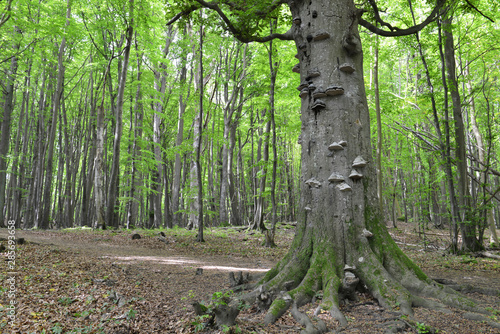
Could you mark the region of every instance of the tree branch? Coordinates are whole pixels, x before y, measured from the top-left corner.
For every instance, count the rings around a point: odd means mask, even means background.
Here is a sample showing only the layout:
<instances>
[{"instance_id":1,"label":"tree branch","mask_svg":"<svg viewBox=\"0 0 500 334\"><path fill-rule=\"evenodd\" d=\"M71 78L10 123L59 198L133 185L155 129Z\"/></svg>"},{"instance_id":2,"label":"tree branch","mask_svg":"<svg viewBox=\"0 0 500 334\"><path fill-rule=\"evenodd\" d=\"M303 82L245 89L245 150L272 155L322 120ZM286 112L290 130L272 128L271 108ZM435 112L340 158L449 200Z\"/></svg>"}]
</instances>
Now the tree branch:
<instances>
[{"instance_id":1,"label":"tree branch","mask_svg":"<svg viewBox=\"0 0 500 334\"><path fill-rule=\"evenodd\" d=\"M194 0L201 6L215 11L223 21L230 32L240 41L244 43L256 42L260 42L262 43L270 41L274 39L287 40L293 40L293 37L291 29L284 34L274 33L267 36L254 36L245 34L233 24L219 6L218 1L209 2L202 0ZM168 26L181 18L200 8L199 6L194 5L173 17L167 24ZM267 13L272 11L284 3L284 0L276 0L267 8ZM260 11L256 14L262 16L266 11Z\"/></svg>"},{"instance_id":2,"label":"tree branch","mask_svg":"<svg viewBox=\"0 0 500 334\"><path fill-rule=\"evenodd\" d=\"M419 24L406 29L402 29L397 27L394 27L387 23L382 20L381 19L378 12L378 8L373 0L369 1L374 10L375 14L376 21L382 25L388 27L391 31L384 30L379 28L365 20L360 17L359 20L359 24L375 34L388 37L403 36L414 34L421 30L430 23L432 22L439 16L440 12L446 1L444 0L438 0L437 4L431 13L424 21Z\"/></svg>"},{"instance_id":3,"label":"tree branch","mask_svg":"<svg viewBox=\"0 0 500 334\"><path fill-rule=\"evenodd\" d=\"M484 14L468 0L465 0L467 4L480 14L480 15L484 17L490 21L494 23L495 21L489 17Z\"/></svg>"},{"instance_id":4,"label":"tree branch","mask_svg":"<svg viewBox=\"0 0 500 334\"><path fill-rule=\"evenodd\" d=\"M183 11L177 14L170 20L166 23L167 26L171 25L177 21L181 18L188 15L193 12L200 8L199 6L193 5Z\"/></svg>"}]
</instances>

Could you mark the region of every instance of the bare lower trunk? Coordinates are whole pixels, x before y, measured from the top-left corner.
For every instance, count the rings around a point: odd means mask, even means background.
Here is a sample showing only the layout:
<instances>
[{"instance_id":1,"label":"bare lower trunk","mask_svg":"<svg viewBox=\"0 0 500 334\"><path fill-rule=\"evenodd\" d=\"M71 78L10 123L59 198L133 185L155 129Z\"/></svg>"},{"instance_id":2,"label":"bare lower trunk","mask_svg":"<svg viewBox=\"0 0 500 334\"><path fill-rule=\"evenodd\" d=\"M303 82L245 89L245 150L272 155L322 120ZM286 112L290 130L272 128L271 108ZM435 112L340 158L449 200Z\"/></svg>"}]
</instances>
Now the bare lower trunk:
<instances>
[{"instance_id":1,"label":"bare lower trunk","mask_svg":"<svg viewBox=\"0 0 500 334\"><path fill-rule=\"evenodd\" d=\"M456 67L455 63L454 48L452 29L452 19L449 17L443 21L443 28L445 39L444 51L447 73L447 82L453 102L453 111L456 148L456 159L458 179L458 206L460 214L460 227L462 238L462 250L469 251L477 251L483 248L478 241L476 235L476 224L472 218L472 210L470 200L470 195L468 186L467 163L466 152L465 129L463 120L460 95L458 89L458 84L455 73Z\"/></svg>"},{"instance_id":2,"label":"bare lower trunk","mask_svg":"<svg viewBox=\"0 0 500 334\"><path fill-rule=\"evenodd\" d=\"M267 165L269 158L269 138L268 133L270 132L270 128L271 122L267 121L265 126L264 139L259 139L259 149L263 144L262 153L262 158L258 161L262 164L260 170L260 176L261 177L257 178L259 187L258 187L257 191L254 216L252 228L257 229L264 231L267 229L264 222L264 209L265 202L264 193L266 184L267 174ZM263 113L263 118L265 118L266 110ZM257 158L259 159L259 153Z\"/></svg>"},{"instance_id":3,"label":"bare lower trunk","mask_svg":"<svg viewBox=\"0 0 500 334\"><path fill-rule=\"evenodd\" d=\"M47 139L48 146L46 164L46 173L44 185L43 200L43 209L40 224L40 228L49 228L51 197L52 199L52 181L53 173L52 169L54 150L54 145L58 116L60 111L60 107L63 89L63 83L65 70L63 62L64 53L65 51L66 41L65 37L63 37L59 46L58 55L58 61L57 80L56 87L53 98L52 118L49 136ZM70 1L69 3L68 1L66 19L67 19L66 26L68 26L71 13Z\"/></svg>"},{"instance_id":4,"label":"bare lower trunk","mask_svg":"<svg viewBox=\"0 0 500 334\"><path fill-rule=\"evenodd\" d=\"M179 226L180 224L181 213L177 212L180 210L180 203L181 173L182 167L181 154L176 152L175 158L173 175L172 190L172 221L174 226ZM179 148L183 141L184 115L185 110L187 101L189 97L189 91L186 96L181 95L179 100L178 115L177 135L176 142L176 147ZM182 85L186 82L186 66L181 67L180 84Z\"/></svg>"},{"instance_id":5,"label":"bare lower trunk","mask_svg":"<svg viewBox=\"0 0 500 334\"><path fill-rule=\"evenodd\" d=\"M124 50L123 57L123 61L119 78L119 83L116 101L116 113L115 117L116 124L113 145L113 157L108 191L106 219L108 225L117 228L119 225L118 216L116 212L115 207L117 200L119 189L120 159L120 149L123 126L122 116L123 114L124 94L127 78L128 66L133 35L133 0L129 0L129 13L132 18L129 26L127 29L127 43Z\"/></svg>"},{"instance_id":6,"label":"bare lower trunk","mask_svg":"<svg viewBox=\"0 0 500 334\"><path fill-rule=\"evenodd\" d=\"M9 149L10 137L11 116L13 108L13 102L15 81L18 65L17 57L15 55L11 60L11 65L7 74L6 87L4 99L1 127L0 154L0 227L5 227L4 217L5 219L5 204L6 184L7 154ZM17 50L20 45L16 45L14 49Z\"/></svg>"}]
</instances>

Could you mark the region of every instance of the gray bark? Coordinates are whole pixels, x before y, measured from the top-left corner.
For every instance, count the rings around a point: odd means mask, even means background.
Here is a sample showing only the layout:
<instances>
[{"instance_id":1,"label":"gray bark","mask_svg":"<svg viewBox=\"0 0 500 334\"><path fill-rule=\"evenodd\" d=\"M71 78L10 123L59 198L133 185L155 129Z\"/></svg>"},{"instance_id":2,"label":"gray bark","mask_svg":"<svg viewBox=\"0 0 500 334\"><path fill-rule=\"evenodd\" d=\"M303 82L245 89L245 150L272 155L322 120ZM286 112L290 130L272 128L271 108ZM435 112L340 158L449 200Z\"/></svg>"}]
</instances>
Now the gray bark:
<instances>
[{"instance_id":1,"label":"gray bark","mask_svg":"<svg viewBox=\"0 0 500 334\"><path fill-rule=\"evenodd\" d=\"M18 65L17 55L11 58L11 64L6 77L6 89L4 97L3 111L2 115L0 145L0 227L4 227L5 211L6 180L8 163L7 154L9 149L10 143L11 116L13 109L13 102L15 81ZM17 43L13 48L15 53L19 49L19 45ZM16 28L16 32L19 33L21 32Z\"/></svg>"},{"instance_id":2,"label":"gray bark","mask_svg":"<svg viewBox=\"0 0 500 334\"><path fill-rule=\"evenodd\" d=\"M63 88L63 83L65 70L63 60L66 44L66 39L64 35L59 46L58 55L58 61L57 80L56 87L53 98L52 119L50 123L51 125L48 139L48 144L46 164L46 170L43 195L43 209L40 221L40 228L48 228L50 220L50 209L52 194L51 195L52 187L54 146L57 123L59 114ZM67 4L66 23L66 28L69 24L69 20L71 16L71 8L69 0Z\"/></svg>"},{"instance_id":3,"label":"gray bark","mask_svg":"<svg viewBox=\"0 0 500 334\"><path fill-rule=\"evenodd\" d=\"M180 199L181 177L181 172L182 166L181 157L180 153L176 153L174 165L174 169L172 187L172 220L174 226L179 226L180 224L181 213L177 212L180 210ZM184 114L186 107L186 101L188 97L183 98L182 93L179 100L178 115L177 134L176 143L176 147L180 147L183 141ZM184 84L186 77L186 69L185 64L181 70L180 84Z\"/></svg>"},{"instance_id":4,"label":"gray bark","mask_svg":"<svg viewBox=\"0 0 500 334\"><path fill-rule=\"evenodd\" d=\"M118 91L116 101L116 109L115 120L116 124L115 128L113 146L113 158L111 168L111 172L108 191L106 219L108 225L117 228L119 224L118 218L115 210L115 206L119 189L120 156L120 146L123 128L123 123L122 119L124 99L124 93L126 84L130 52L133 36L133 16L134 0L129 0L129 8L130 22L127 28L126 37L127 42L124 51L121 71L120 73Z\"/></svg>"},{"instance_id":5,"label":"gray bark","mask_svg":"<svg viewBox=\"0 0 500 334\"><path fill-rule=\"evenodd\" d=\"M458 179L458 205L460 221L459 222L462 238L462 250L469 251L477 251L482 249L482 245L480 245L476 237L476 226L471 217L471 207L468 183L465 130L462 112L462 107L456 75L456 69L452 28L452 17L447 17L443 22L443 29L445 38L444 53L447 72L447 84L451 95L453 107L454 128L456 147L455 151Z\"/></svg>"},{"instance_id":6,"label":"gray bark","mask_svg":"<svg viewBox=\"0 0 500 334\"><path fill-rule=\"evenodd\" d=\"M137 167L138 162L141 156L141 148L138 142L142 137L142 127L143 109L141 100L142 96L141 91L141 85L138 85L136 91L134 109L134 137L132 147L131 176L131 188L130 192L131 202L129 203L126 221L126 227L128 228L135 227L137 222L139 209L139 204L142 198L141 196L140 189L143 183L142 177ZM142 60L138 57L137 62L137 81L140 81L141 75L142 74L140 65Z\"/></svg>"}]
</instances>

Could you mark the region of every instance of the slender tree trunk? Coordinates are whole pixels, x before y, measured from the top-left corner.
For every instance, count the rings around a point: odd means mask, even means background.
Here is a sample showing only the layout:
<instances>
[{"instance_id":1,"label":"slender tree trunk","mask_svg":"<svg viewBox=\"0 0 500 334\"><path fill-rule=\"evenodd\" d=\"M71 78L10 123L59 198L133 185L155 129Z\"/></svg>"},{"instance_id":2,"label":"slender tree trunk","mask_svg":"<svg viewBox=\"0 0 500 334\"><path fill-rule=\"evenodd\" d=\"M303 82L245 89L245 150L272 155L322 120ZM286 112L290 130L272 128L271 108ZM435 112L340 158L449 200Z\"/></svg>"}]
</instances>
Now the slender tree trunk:
<instances>
[{"instance_id":1,"label":"slender tree trunk","mask_svg":"<svg viewBox=\"0 0 500 334\"><path fill-rule=\"evenodd\" d=\"M452 28L452 18L448 17L443 20L443 29L445 38L444 51L445 60L447 72L447 83L452 98L455 136L456 147L455 151L458 176L458 206L460 214L460 227L462 238L462 251L477 251L483 248L479 243L476 236L476 223L472 221L471 206L469 194L467 169L466 147L465 130L462 113L461 103L456 76L456 69Z\"/></svg>"},{"instance_id":2,"label":"slender tree trunk","mask_svg":"<svg viewBox=\"0 0 500 334\"><path fill-rule=\"evenodd\" d=\"M269 60L270 74L269 108L270 106L270 119L272 135L273 161L271 184L271 202L272 208L271 229L266 232L266 240L265 247L276 247L275 237L277 218L276 188L277 168L277 162L278 158L277 153L276 127L275 116L275 93L276 79L279 67L279 64L273 60L273 44L271 40L268 53ZM271 34L273 31L273 23L271 23Z\"/></svg>"},{"instance_id":3,"label":"slender tree trunk","mask_svg":"<svg viewBox=\"0 0 500 334\"><path fill-rule=\"evenodd\" d=\"M485 166L489 165L485 156L486 151L487 151L484 144L483 137L479 129L476 118L476 114L474 97L471 86L470 81L467 84L470 96L470 105L471 109L470 114L470 121L472 132L476 140L477 145L478 157L482 170ZM489 206L486 210L486 218L488 227L490 231L490 244L494 247L498 246L499 242L494 221L493 208ZM482 184L487 185L489 184L488 175L488 171L487 169L481 173L480 179ZM468 68L467 73L468 75Z\"/></svg>"},{"instance_id":4,"label":"slender tree trunk","mask_svg":"<svg viewBox=\"0 0 500 334\"><path fill-rule=\"evenodd\" d=\"M180 226L181 221L180 220L182 215L179 211L180 207L181 174L182 168L181 154L177 151L175 158L172 187L172 220L174 226ZM189 91L184 97L182 92L179 99L178 114L177 134L175 146L179 149L183 141L184 121L184 114L189 96ZM184 85L186 81L187 68L184 62L181 70L179 84Z\"/></svg>"},{"instance_id":5,"label":"slender tree trunk","mask_svg":"<svg viewBox=\"0 0 500 334\"><path fill-rule=\"evenodd\" d=\"M204 230L203 203L203 190L201 164L201 148L202 140L203 118L203 105L204 85L203 62L203 37L204 33L202 24L200 24L199 38L200 38L199 79L199 111L197 127L197 133L198 137L195 136L194 141L198 144L195 148L196 152L197 196L198 222L198 227L197 242L204 242L204 238L203 234ZM200 11L200 19L202 19L202 11Z\"/></svg>"},{"instance_id":6,"label":"slender tree trunk","mask_svg":"<svg viewBox=\"0 0 500 334\"><path fill-rule=\"evenodd\" d=\"M377 193L380 210L381 214L384 215L383 197L382 190L383 184L382 182L383 178L382 171L382 134L381 111L380 105L379 82L378 76L379 70L379 38L376 34L373 74L374 86L375 107L377 126L376 166L377 178ZM393 221L395 228L395 221Z\"/></svg>"},{"instance_id":7,"label":"slender tree trunk","mask_svg":"<svg viewBox=\"0 0 500 334\"><path fill-rule=\"evenodd\" d=\"M254 218L252 229L258 229L262 231L268 230L267 229L264 222L265 207L264 209L265 201L264 194L265 190L267 175L267 164L269 160L269 135L271 126L271 122L270 120L266 122L264 134L263 133L264 138L259 138L259 149L262 145L262 157L263 158L259 159L259 153L257 154L258 158L257 159L261 164L260 174L258 179L259 185L257 192L256 198ZM266 118L267 110L265 109L262 113L263 122Z\"/></svg>"},{"instance_id":8,"label":"slender tree trunk","mask_svg":"<svg viewBox=\"0 0 500 334\"><path fill-rule=\"evenodd\" d=\"M51 125L48 139L48 146L46 164L46 170L43 195L43 210L40 222L40 228L45 229L49 227L50 217L50 210L52 195L51 193L52 189L53 165L54 147L58 116L59 116L61 101L63 90L63 85L65 69L64 67L63 60L66 44L66 39L64 35L59 46L58 57L58 68L56 89L54 93ZM66 23L66 27L68 26L71 15L71 4L69 0L67 4Z\"/></svg>"},{"instance_id":9,"label":"slender tree trunk","mask_svg":"<svg viewBox=\"0 0 500 334\"><path fill-rule=\"evenodd\" d=\"M117 214L115 210L115 206L119 189L120 157L120 147L123 125L122 114L123 116L124 93L126 84L131 45L133 38L133 16L134 2L133 0L129 0L129 8L130 22L126 34L126 44L123 55L123 61L121 70L118 90L116 104L116 113L115 118L116 124L113 145L113 159L111 168L111 172L108 191L107 204L108 204L106 216L108 225L117 228L119 225Z\"/></svg>"},{"instance_id":10,"label":"slender tree trunk","mask_svg":"<svg viewBox=\"0 0 500 334\"><path fill-rule=\"evenodd\" d=\"M137 166L141 158L141 148L139 141L142 137L142 127L143 109L141 100L142 98L141 89L141 85L139 84L136 91L134 109L134 137L132 147L131 178L131 193L130 195L131 199L128 208L126 223L126 228L132 228L136 226L139 212L139 204L141 201L141 194L140 189L142 188L143 182L142 177ZM136 80L140 82L142 73L140 65L141 65L142 59L138 57L137 62L137 75Z\"/></svg>"},{"instance_id":11,"label":"slender tree trunk","mask_svg":"<svg viewBox=\"0 0 500 334\"><path fill-rule=\"evenodd\" d=\"M27 165L26 156L28 141L28 130L30 126L30 117L29 106L30 92L28 88L30 86L31 78L32 62L28 61L28 69L25 78L23 92L23 99L21 107L21 112L19 118L19 129L13 156L14 157L12 169L11 183L10 187L13 192L12 197L10 214L4 216L11 218L16 222L16 226L20 228L21 219L22 199L23 179ZM20 124L24 122L24 128ZM21 148L21 142L23 145ZM1 141L3 142L3 137Z\"/></svg>"},{"instance_id":12,"label":"slender tree trunk","mask_svg":"<svg viewBox=\"0 0 500 334\"><path fill-rule=\"evenodd\" d=\"M182 166L181 157L180 153L176 153L174 168L173 180L172 189L172 204L173 226L179 226L180 224L181 213L178 212L180 208L180 200L181 178L181 172ZM183 139L184 113L186 106L186 102L184 102L182 96L181 97L179 103L178 123L177 130L177 134L176 147L180 147L182 143ZM183 70L185 71L185 67Z\"/></svg>"},{"instance_id":13,"label":"slender tree trunk","mask_svg":"<svg viewBox=\"0 0 500 334\"><path fill-rule=\"evenodd\" d=\"M9 149L10 139L11 117L13 109L13 102L15 81L18 65L17 55L11 58L11 64L6 77L6 89L4 95L4 101L1 126L0 149L0 227L5 227L5 209L6 181L8 160L7 155ZM19 45L17 43L13 48L15 53L19 49ZM19 29L15 27L16 33L20 33Z\"/></svg>"}]
</instances>

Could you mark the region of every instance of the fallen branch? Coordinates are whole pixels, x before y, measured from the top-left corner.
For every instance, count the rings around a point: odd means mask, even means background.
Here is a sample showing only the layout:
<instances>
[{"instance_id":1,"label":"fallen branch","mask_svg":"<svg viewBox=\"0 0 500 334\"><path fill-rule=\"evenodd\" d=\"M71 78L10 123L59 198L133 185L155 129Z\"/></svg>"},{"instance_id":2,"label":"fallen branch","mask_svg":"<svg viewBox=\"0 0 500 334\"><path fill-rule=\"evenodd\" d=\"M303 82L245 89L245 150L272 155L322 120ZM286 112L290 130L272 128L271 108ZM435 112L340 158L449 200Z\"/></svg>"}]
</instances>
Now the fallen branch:
<instances>
[{"instance_id":1,"label":"fallen branch","mask_svg":"<svg viewBox=\"0 0 500 334\"><path fill-rule=\"evenodd\" d=\"M500 255L494 254L490 252L485 251L483 252L476 253L476 257L484 257L493 259L500 260Z\"/></svg>"}]
</instances>

